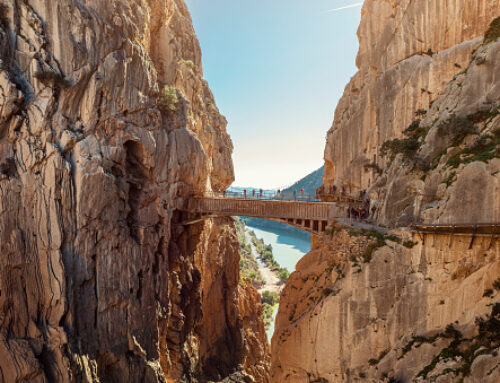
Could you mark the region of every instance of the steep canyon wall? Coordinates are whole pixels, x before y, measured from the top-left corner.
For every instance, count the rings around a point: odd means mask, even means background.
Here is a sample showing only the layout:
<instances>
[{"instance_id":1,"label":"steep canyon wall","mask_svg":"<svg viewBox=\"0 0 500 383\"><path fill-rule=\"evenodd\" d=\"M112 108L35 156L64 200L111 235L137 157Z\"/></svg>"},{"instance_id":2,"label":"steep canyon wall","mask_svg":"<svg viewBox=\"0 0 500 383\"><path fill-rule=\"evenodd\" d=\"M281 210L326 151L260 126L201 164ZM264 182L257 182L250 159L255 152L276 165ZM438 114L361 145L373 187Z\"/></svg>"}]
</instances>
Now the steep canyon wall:
<instances>
[{"instance_id":1,"label":"steep canyon wall","mask_svg":"<svg viewBox=\"0 0 500 383\"><path fill-rule=\"evenodd\" d=\"M186 5L182 0L87 1L9 0L0 5L0 380L6 382L113 382L218 381L228 377L248 382L251 374L258 381L266 381L268 354L258 296L249 287L239 286L238 244L231 219L211 220L187 227L182 225L183 216L178 210L193 191L225 189L233 182L232 144L201 69L201 53Z\"/></svg>"},{"instance_id":2,"label":"steep canyon wall","mask_svg":"<svg viewBox=\"0 0 500 383\"><path fill-rule=\"evenodd\" d=\"M379 202L376 220L387 227L399 227L385 237L369 232L334 229L329 237L315 239L313 251L301 260L283 292L272 345L272 380L278 382L497 382L500 378L500 301L500 251L498 238L444 235L420 236L403 227L419 222L448 224L500 222L500 5L499 1L395 0L365 0L358 32L360 47L357 62L359 70L348 85L338 106L326 143L324 185L343 187L356 193L365 188L372 199Z\"/></svg>"}]
</instances>

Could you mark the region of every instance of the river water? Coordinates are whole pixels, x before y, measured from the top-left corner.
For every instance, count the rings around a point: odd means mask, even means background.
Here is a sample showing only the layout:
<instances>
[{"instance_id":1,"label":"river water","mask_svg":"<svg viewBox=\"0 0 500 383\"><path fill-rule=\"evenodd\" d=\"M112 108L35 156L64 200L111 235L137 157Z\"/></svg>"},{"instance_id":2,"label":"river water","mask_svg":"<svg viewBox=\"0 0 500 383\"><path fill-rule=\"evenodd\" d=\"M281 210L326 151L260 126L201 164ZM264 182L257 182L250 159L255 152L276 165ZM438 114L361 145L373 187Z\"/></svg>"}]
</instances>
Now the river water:
<instances>
[{"instance_id":1,"label":"river water","mask_svg":"<svg viewBox=\"0 0 500 383\"><path fill-rule=\"evenodd\" d=\"M296 264L304 255L310 251L310 234L303 232L291 232L287 230L282 230L275 228L270 229L247 224L248 229L253 230L258 238L262 238L265 244L271 244L273 249L273 253L275 260L279 263L281 267L286 267L290 273L294 271ZM273 316L273 320L269 329L266 331L269 341L271 340L274 330L274 321L278 310L276 309Z\"/></svg>"}]
</instances>

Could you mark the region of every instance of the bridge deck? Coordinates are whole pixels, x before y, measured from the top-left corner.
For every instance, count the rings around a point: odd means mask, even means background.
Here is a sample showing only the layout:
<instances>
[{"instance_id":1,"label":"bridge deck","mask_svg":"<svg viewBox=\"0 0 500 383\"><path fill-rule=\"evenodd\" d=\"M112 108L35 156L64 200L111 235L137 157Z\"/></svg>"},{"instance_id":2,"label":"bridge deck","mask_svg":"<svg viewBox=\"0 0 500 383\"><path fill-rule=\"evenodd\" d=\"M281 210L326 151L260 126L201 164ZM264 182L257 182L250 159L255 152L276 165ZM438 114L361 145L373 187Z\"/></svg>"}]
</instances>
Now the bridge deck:
<instances>
[{"instance_id":1,"label":"bridge deck","mask_svg":"<svg viewBox=\"0 0 500 383\"><path fill-rule=\"evenodd\" d=\"M188 210L195 213L215 214L225 216L246 216L264 218L291 219L320 220L333 220L338 214L338 207L333 203L309 201L277 200L267 200L236 198L198 197L200 198L194 198L189 201Z\"/></svg>"}]
</instances>

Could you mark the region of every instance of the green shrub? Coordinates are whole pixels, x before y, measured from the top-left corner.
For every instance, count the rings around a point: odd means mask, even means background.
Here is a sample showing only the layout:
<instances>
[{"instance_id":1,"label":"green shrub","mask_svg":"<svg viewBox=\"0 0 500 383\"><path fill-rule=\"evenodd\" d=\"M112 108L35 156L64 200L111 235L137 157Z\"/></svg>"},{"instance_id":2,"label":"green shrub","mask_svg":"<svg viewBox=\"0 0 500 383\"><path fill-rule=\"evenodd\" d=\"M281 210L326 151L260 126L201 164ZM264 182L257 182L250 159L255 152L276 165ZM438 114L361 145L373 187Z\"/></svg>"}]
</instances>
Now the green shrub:
<instances>
[{"instance_id":1,"label":"green shrub","mask_svg":"<svg viewBox=\"0 0 500 383\"><path fill-rule=\"evenodd\" d=\"M486 31L484 39L483 44L487 44L495 41L499 39L500 37L500 17L492 21L488 30Z\"/></svg>"},{"instance_id":2,"label":"green shrub","mask_svg":"<svg viewBox=\"0 0 500 383\"><path fill-rule=\"evenodd\" d=\"M266 290L262 292L261 298L261 302L273 306L279 303L279 295L275 292L274 292Z\"/></svg>"},{"instance_id":3,"label":"green shrub","mask_svg":"<svg viewBox=\"0 0 500 383\"><path fill-rule=\"evenodd\" d=\"M286 282L289 277L290 274L287 268L281 268L278 273L278 275L279 279L283 282Z\"/></svg>"},{"instance_id":4,"label":"green shrub","mask_svg":"<svg viewBox=\"0 0 500 383\"><path fill-rule=\"evenodd\" d=\"M177 110L177 105L179 101L177 93L177 89L173 86L165 85L160 93L158 105L162 111L168 111L172 112Z\"/></svg>"},{"instance_id":5,"label":"green shrub","mask_svg":"<svg viewBox=\"0 0 500 383\"><path fill-rule=\"evenodd\" d=\"M499 114L500 114L500 112L497 108L496 110L480 111L477 112L471 115L467 116L467 119L473 123L479 123L487 121L492 119Z\"/></svg>"},{"instance_id":6,"label":"green shrub","mask_svg":"<svg viewBox=\"0 0 500 383\"><path fill-rule=\"evenodd\" d=\"M430 128L421 126L421 120L419 119L412 122L408 128L403 131L403 134L407 137L402 139L395 139L387 141L382 144L380 153L383 157L390 153L390 161L392 162L397 155L401 153L403 154L403 159L415 162L416 154L425 140Z\"/></svg>"},{"instance_id":7,"label":"green shrub","mask_svg":"<svg viewBox=\"0 0 500 383\"><path fill-rule=\"evenodd\" d=\"M397 155L401 153L403 154L403 158L407 160L412 158L416 153L420 147L420 144L418 140L414 138L406 138L402 139L395 139L384 142L381 148L381 155L386 156L389 152L391 162Z\"/></svg>"},{"instance_id":8,"label":"green shrub","mask_svg":"<svg viewBox=\"0 0 500 383\"><path fill-rule=\"evenodd\" d=\"M500 135L496 130L489 139L483 138L477 141L473 146L466 148L449 158L447 162L447 166L454 168L458 167L461 164L466 164L478 161L486 163L492 159L500 157Z\"/></svg>"},{"instance_id":9,"label":"green shrub","mask_svg":"<svg viewBox=\"0 0 500 383\"><path fill-rule=\"evenodd\" d=\"M413 121L408 127L408 128L403 131L403 134L408 137L416 139L422 138L422 142L426 137L430 129L429 127L422 127L421 124L421 120L417 120Z\"/></svg>"},{"instance_id":10,"label":"green shrub","mask_svg":"<svg viewBox=\"0 0 500 383\"><path fill-rule=\"evenodd\" d=\"M414 247L417 243L410 240L408 241L403 242L403 246L410 249Z\"/></svg>"},{"instance_id":11,"label":"green shrub","mask_svg":"<svg viewBox=\"0 0 500 383\"><path fill-rule=\"evenodd\" d=\"M456 146L460 145L467 136L473 134L478 134L477 129L473 123L469 119L465 118L457 117L456 115L452 115L449 119L441 123L440 124L437 129L438 135L442 137L448 136L452 138L452 145Z\"/></svg>"}]
</instances>

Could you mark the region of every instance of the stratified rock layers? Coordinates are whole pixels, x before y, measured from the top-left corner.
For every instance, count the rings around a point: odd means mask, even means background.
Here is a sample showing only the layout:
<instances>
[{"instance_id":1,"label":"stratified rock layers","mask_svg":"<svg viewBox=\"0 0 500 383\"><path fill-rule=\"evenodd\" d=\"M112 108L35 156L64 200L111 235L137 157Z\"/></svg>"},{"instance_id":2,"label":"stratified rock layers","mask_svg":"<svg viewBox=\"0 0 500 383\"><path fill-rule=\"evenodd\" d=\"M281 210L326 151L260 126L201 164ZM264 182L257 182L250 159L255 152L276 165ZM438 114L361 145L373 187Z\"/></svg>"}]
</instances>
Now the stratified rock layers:
<instances>
[{"instance_id":1,"label":"stratified rock layers","mask_svg":"<svg viewBox=\"0 0 500 383\"><path fill-rule=\"evenodd\" d=\"M260 381L266 381L267 345L254 341L263 339L263 331L247 342L248 319L259 313L259 303L250 293L239 295L238 246L231 221L217 220L184 227L182 214L177 211L193 191L225 189L233 180L232 145L207 83L202 79L201 54L188 11L182 0L93 1L9 1L0 10L0 380L6 382L111 382L218 381L235 373L248 380L247 370Z\"/></svg>"}]
</instances>

